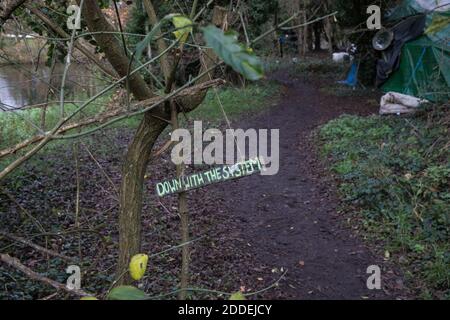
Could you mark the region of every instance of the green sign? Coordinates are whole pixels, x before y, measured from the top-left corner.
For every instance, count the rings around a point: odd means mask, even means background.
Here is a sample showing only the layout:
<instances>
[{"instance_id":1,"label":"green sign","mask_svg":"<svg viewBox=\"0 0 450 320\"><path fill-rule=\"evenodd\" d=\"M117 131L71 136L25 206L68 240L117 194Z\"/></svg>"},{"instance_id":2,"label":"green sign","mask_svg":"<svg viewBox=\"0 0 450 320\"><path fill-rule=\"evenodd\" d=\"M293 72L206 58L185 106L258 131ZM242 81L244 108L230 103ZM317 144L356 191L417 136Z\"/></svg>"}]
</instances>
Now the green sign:
<instances>
[{"instance_id":1,"label":"green sign","mask_svg":"<svg viewBox=\"0 0 450 320\"><path fill-rule=\"evenodd\" d=\"M188 176L184 176L176 179L159 183L156 185L156 189L158 196L163 197L172 194L189 191L195 189L203 187L208 185L248 176L262 171L263 167L259 157L232 165L215 168L208 171Z\"/></svg>"}]
</instances>

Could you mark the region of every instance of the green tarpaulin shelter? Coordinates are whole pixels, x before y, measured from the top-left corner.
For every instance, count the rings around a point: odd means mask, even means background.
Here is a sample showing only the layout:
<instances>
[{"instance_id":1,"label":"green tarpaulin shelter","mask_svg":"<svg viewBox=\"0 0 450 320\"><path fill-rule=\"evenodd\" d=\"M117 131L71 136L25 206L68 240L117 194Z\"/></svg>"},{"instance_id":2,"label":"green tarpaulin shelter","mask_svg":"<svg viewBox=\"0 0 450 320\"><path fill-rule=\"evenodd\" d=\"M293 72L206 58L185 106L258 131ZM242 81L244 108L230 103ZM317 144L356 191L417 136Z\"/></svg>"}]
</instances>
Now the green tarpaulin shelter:
<instances>
[{"instance_id":1,"label":"green tarpaulin shelter","mask_svg":"<svg viewBox=\"0 0 450 320\"><path fill-rule=\"evenodd\" d=\"M384 92L393 91L427 99L433 101L444 101L450 99L450 1L446 0L442 1L430 0L408 0L392 11L388 18L391 20L398 20L416 14L423 13L427 13L427 20L425 33L417 39L407 42L402 49L400 60L400 68L393 73L388 80L382 87Z\"/></svg>"}]
</instances>

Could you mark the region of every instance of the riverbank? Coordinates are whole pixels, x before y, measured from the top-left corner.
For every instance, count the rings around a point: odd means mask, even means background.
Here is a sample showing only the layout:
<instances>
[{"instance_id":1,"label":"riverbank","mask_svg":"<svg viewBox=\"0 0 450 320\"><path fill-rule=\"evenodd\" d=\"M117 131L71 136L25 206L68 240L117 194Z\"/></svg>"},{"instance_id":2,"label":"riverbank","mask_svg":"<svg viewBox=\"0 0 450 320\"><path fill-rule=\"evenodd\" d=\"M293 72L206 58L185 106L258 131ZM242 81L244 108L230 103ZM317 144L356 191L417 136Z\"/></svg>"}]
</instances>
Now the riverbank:
<instances>
[{"instance_id":1,"label":"riverbank","mask_svg":"<svg viewBox=\"0 0 450 320\"><path fill-rule=\"evenodd\" d=\"M49 64L49 50L52 50L46 40L38 37L30 38L15 38L0 36L0 66L5 66L21 64L30 65L28 64L37 65L44 65ZM87 58L77 50L74 50L73 54L75 62L82 63L88 63ZM93 53L95 53L95 48L86 41L80 40L84 47L88 48ZM62 57L58 58L62 61Z\"/></svg>"},{"instance_id":2,"label":"riverbank","mask_svg":"<svg viewBox=\"0 0 450 320\"><path fill-rule=\"evenodd\" d=\"M5 38L4 36L0 38L0 66L19 64L44 64L46 61L48 50L47 42L43 39L37 38L27 39L29 38Z\"/></svg>"}]
</instances>

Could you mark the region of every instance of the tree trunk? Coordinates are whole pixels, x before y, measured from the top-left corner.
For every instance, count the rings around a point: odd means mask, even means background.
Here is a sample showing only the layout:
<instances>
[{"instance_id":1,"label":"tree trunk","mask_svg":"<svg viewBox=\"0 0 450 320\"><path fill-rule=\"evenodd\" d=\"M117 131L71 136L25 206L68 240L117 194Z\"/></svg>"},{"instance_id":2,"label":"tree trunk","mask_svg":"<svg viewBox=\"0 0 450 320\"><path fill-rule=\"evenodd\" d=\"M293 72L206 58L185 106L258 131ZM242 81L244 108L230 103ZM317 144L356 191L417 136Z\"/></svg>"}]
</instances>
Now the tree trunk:
<instances>
[{"instance_id":1,"label":"tree trunk","mask_svg":"<svg viewBox=\"0 0 450 320\"><path fill-rule=\"evenodd\" d=\"M333 40L332 23L331 25L330 19L332 18L327 18L324 23L324 28L327 41L329 45L328 49L330 53L332 53L334 49Z\"/></svg>"},{"instance_id":2,"label":"tree trunk","mask_svg":"<svg viewBox=\"0 0 450 320\"><path fill-rule=\"evenodd\" d=\"M334 50L335 48L334 41L335 43L334 34L333 17L328 17L330 18L325 19L324 24L323 23L325 35L329 44L329 51L331 54ZM330 6L328 2L326 2L325 5L325 10L327 10L328 12Z\"/></svg>"},{"instance_id":3,"label":"tree trunk","mask_svg":"<svg viewBox=\"0 0 450 320\"><path fill-rule=\"evenodd\" d=\"M320 22L318 22L313 25L314 33L314 41L315 51L320 51L321 49L321 38L322 26Z\"/></svg>"},{"instance_id":4,"label":"tree trunk","mask_svg":"<svg viewBox=\"0 0 450 320\"><path fill-rule=\"evenodd\" d=\"M130 260L133 255L140 253L141 247L141 216L143 199L144 181L145 172L149 162L152 149L158 137L167 125L166 122L152 118L148 113L141 123L128 150L122 169L122 180L120 192L119 233L119 257L117 269L117 276L120 277L119 284L130 283L129 275L123 273L127 271Z\"/></svg>"},{"instance_id":5,"label":"tree trunk","mask_svg":"<svg viewBox=\"0 0 450 320\"><path fill-rule=\"evenodd\" d=\"M300 27L296 29L297 37L297 50L299 55L303 55L303 27ZM302 24L303 18L303 13L301 13L295 21L295 24L299 25ZM298 10L300 11L300 6L299 4Z\"/></svg>"},{"instance_id":6,"label":"tree trunk","mask_svg":"<svg viewBox=\"0 0 450 320\"><path fill-rule=\"evenodd\" d=\"M313 28L310 26L308 29L308 51L312 52L314 49L314 44L313 39L314 41L313 34Z\"/></svg>"},{"instance_id":7,"label":"tree trunk","mask_svg":"<svg viewBox=\"0 0 450 320\"><path fill-rule=\"evenodd\" d=\"M306 24L303 28L303 32L302 51L302 55L305 56L306 56L307 52L308 31L308 27ZM307 12L306 7L303 12L303 23L307 24Z\"/></svg>"},{"instance_id":8,"label":"tree trunk","mask_svg":"<svg viewBox=\"0 0 450 320\"><path fill-rule=\"evenodd\" d=\"M119 226L119 257L116 276L120 279L118 284L127 283L131 280L126 273L131 257L140 252L141 234L141 213L142 209L144 176L150 157L152 149L158 137L168 124L158 118L168 118L169 113L161 107L151 112L146 113L129 147L123 163L120 193ZM83 14L90 31L110 31L108 33L94 35L98 43L103 50L108 60L121 77L128 75L129 60L115 36L110 32L115 30L105 18L96 1L86 1L83 8ZM138 72L129 78L129 88L137 100L145 100L150 98L154 95Z\"/></svg>"},{"instance_id":9,"label":"tree trunk","mask_svg":"<svg viewBox=\"0 0 450 320\"><path fill-rule=\"evenodd\" d=\"M130 260L133 255L140 253L141 247L141 215L144 191L144 177L150 158L152 149L158 137L167 126L167 122L162 120L170 118L170 110L161 106L151 111L146 113L128 149L122 168L122 181L120 191L119 230L119 256L116 276L118 280L116 284L125 284L131 281L127 272ZM120 76L124 78L128 73L129 59L124 53L123 49L113 33L114 29L105 18L97 2L91 0L84 3L83 14L90 31L108 31L104 33L98 33L94 36L97 42L104 52L108 60ZM154 97L152 92L140 74L136 73L129 78L129 89L137 100L146 100ZM188 112L193 110L204 100L207 89L196 95L183 99L183 110ZM147 0L146 10L150 9L151 18L156 19L151 1ZM202 71L213 63L213 59L206 59ZM196 84L210 80L203 77ZM167 66L163 67L167 78ZM163 42L159 42L159 47L163 46ZM167 61L167 57L163 57L162 61Z\"/></svg>"}]
</instances>

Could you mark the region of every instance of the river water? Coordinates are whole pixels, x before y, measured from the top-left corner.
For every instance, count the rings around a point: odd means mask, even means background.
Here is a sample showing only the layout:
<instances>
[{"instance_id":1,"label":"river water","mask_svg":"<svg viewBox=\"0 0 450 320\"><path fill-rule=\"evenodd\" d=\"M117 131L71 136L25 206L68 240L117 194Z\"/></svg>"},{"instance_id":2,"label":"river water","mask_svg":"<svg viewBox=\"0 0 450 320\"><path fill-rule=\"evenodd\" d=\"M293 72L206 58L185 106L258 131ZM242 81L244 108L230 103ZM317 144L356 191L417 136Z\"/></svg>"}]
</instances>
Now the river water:
<instances>
[{"instance_id":1,"label":"river water","mask_svg":"<svg viewBox=\"0 0 450 320\"><path fill-rule=\"evenodd\" d=\"M47 95L49 88L49 83L51 83L52 87L60 90L64 68L63 64L55 66L52 77L50 68L42 65L39 66L38 70L34 75L27 71L35 71L31 65L22 65L18 66L10 65L6 65L0 66L0 109L20 108L31 105L43 103L47 102ZM65 100L82 100L97 93L105 86L103 81L94 75L82 65L77 65L73 64L70 68L66 82L65 91ZM54 101L58 99L53 95L49 101Z\"/></svg>"}]
</instances>

